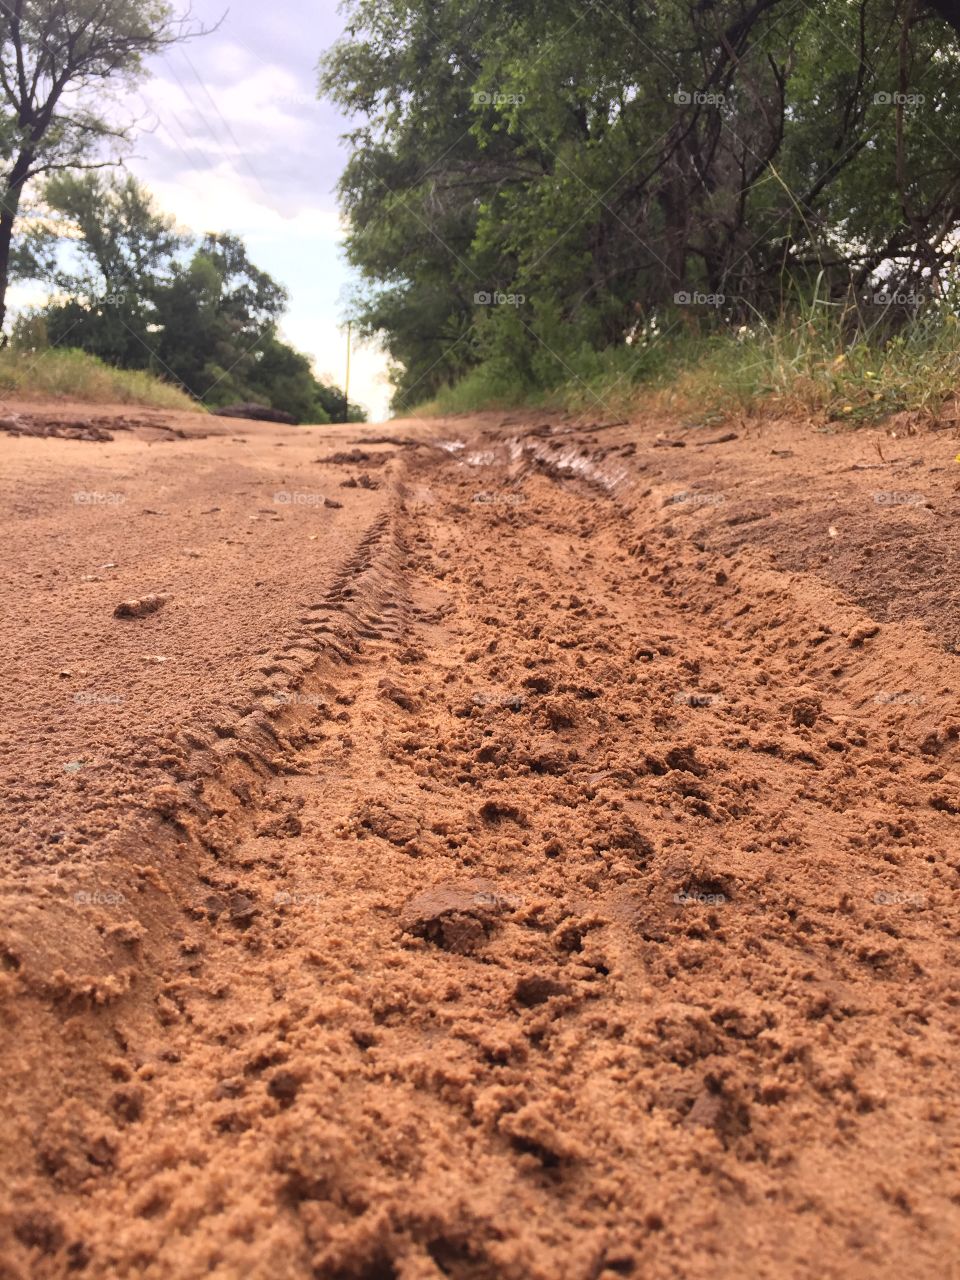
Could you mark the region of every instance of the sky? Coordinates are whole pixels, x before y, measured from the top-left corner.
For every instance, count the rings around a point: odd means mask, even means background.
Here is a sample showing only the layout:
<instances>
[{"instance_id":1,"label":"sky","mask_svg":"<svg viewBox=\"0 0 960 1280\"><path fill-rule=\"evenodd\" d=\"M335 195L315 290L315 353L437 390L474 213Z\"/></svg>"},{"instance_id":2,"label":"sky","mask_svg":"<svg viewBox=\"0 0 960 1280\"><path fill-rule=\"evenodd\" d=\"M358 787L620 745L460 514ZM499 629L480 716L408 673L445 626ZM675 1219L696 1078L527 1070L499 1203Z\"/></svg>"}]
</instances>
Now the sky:
<instances>
[{"instance_id":1,"label":"sky","mask_svg":"<svg viewBox=\"0 0 960 1280\"><path fill-rule=\"evenodd\" d=\"M128 119L138 120L138 135L126 167L153 192L159 206L192 232L231 231L245 239L252 261L288 289L291 303L281 325L281 336L314 359L317 374L343 387L346 361L346 296L352 277L341 248L344 230L333 191L348 154L339 138L349 124L330 103L317 101L317 59L340 35L343 23L334 0L226 0L192 0L192 18L215 31L172 48L147 62L151 74L120 104ZM365 405L372 420L388 416L387 358L380 350L354 344L349 399Z\"/></svg>"}]
</instances>

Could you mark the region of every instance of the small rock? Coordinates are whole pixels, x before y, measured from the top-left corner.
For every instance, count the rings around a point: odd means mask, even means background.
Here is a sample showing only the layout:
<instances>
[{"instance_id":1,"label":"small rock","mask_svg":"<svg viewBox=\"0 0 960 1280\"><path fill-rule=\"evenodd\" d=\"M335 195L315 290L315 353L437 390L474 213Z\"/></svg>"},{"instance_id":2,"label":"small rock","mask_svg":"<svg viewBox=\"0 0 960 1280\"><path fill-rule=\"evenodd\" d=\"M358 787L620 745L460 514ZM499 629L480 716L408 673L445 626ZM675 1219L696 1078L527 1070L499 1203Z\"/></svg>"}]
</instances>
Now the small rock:
<instances>
[{"instance_id":1,"label":"small rock","mask_svg":"<svg viewBox=\"0 0 960 1280\"><path fill-rule=\"evenodd\" d=\"M545 975L534 974L520 979L517 984L514 993L514 998L519 1005L526 1008L532 1008L544 1003L553 997L569 994L570 990L569 986Z\"/></svg>"},{"instance_id":2,"label":"small rock","mask_svg":"<svg viewBox=\"0 0 960 1280\"><path fill-rule=\"evenodd\" d=\"M245 1082L239 1077L227 1077L216 1085L213 1093L213 1097L218 1100L242 1096L246 1088Z\"/></svg>"},{"instance_id":3,"label":"small rock","mask_svg":"<svg viewBox=\"0 0 960 1280\"><path fill-rule=\"evenodd\" d=\"M807 693L800 696L790 705L790 713L792 722L795 727L813 727L822 712L822 701L817 693Z\"/></svg>"},{"instance_id":4,"label":"small rock","mask_svg":"<svg viewBox=\"0 0 960 1280\"><path fill-rule=\"evenodd\" d=\"M253 901L243 893L236 892L230 895L228 902L229 917L232 923L240 927L245 927L250 924L257 913L257 908Z\"/></svg>"},{"instance_id":5,"label":"small rock","mask_svg":"<svg viewBox=\"0 0 960 1280\"><path fill-rule=\"evenodd\" d=\"M374 456L367 452L354 448L349 451L337 451L323 458L316 458L316 462L334 464L349 464L366 463L370 464L373 460Z\"/></svg>"},{"instance_id":6,"label":"small rock","mask_svg":"<svg viewBox=\"0 0 960 1280\"><path fill-rule=\"evenodd\" d=\"M233 924L244 929L249 925L257 913L257 909L253 901L246 895L240 892L224 893L215 892L206 896L198 905L197 909L216 922L223 915Z\"/></svg>"},{"instance_id":7,"label":"small rock","mask_svg":"<svg viewBox=\"0 0 960 1280\"><path fill-rule=\"evenodd\" d=\"M734 432L727 432L711 439L702 441L702 445L711 445L725 443L737 440L739 436Z\"/></svg>"},{"instance_id":8,"label":"small rock","mask_svg":"<svg viewBox=\"0 0 960 1280\"><path fill-rule=\"evenodd\" d=\"M880 630L879 624L863 624L856 627L848 633L846 638L848 644L852 647L861 647L866 640L876 636Z\"/></svg>"},{"instance_id":9,"label":"small rock","mask_svg":"<svg viewBox=\"0 0 960 1280\"><path fill-rule=\"evenodd\" d=\"M403 709L409 712L416 710L416 702L407 692L387 678L382 678L379 683L379 689L381 697L394 703Z\"/></svg>"},{"instance_id":10,"label":"small rock","mask_svg":"<svg viewBox=\"0 0 960 1280\"><path fill-rule=\"evenodd\" d=\"M114 611L114 616L120 618L141 618L157 611L167 602L168 597L164 595L148 595L143 597L123 601L118 604Z\"/></svg>"},{"instance_id":11,"label":"small rock","mask_svg":"<svg viewBox=\"0 0 960 1280\"><path fill-rule=\"evenodd\" d=\"M716 1081L710 1080L705 1083L682 1122L685 1127L700 1127L713 1129L725 1148L751 1129L748 1107L737 1098L726 1093Z\"/></svg>"},{"instance_id":12,"label":"small rock","mask_svg":"<svg viewBox=\"0 0 960 1280\"><path fill-rule=\"evenodd\" d=\"M269 1095L277 1101L283 1109L292 1105L296 1098L301 1082L295 1073L289 1070L284 1069L277 1072L268 1083L267 1088Z\"/></svg>"},{"instance_id":13,"label":"small rock","mask_svg":"<svg viewBox=\"0 0 960 1280\"><path fill-rule=\"evenodd\" d=\"M405 904L400 920L402 930L456 954L470 954L481 948L495 925L497 916L518 906L518 899L500 892L495 883L488 880L478 879L464 884L447 883L434 886L416 895Z\"/></svg>"}]
</instances>

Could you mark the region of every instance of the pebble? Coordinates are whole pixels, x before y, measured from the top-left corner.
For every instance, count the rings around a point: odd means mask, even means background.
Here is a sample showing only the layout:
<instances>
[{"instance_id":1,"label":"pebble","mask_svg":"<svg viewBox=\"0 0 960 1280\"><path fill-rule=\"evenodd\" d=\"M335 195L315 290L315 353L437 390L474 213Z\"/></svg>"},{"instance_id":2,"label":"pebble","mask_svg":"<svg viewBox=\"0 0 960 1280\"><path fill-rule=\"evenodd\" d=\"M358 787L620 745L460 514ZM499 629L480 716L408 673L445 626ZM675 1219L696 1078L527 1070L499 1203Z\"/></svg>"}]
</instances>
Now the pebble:
<instances>
[{"instance_id":1,"label":"pebble","mask_svg":"<svg viewBox=\"0 0 960 1280\"><path fill-rule=\"evenodd\" d=\"M114 616L120 618L142 618L160 609L167 601L167 597L163 595L148 595L143 597L122 601L114 608Z\"/></svg>"}]
</instances>

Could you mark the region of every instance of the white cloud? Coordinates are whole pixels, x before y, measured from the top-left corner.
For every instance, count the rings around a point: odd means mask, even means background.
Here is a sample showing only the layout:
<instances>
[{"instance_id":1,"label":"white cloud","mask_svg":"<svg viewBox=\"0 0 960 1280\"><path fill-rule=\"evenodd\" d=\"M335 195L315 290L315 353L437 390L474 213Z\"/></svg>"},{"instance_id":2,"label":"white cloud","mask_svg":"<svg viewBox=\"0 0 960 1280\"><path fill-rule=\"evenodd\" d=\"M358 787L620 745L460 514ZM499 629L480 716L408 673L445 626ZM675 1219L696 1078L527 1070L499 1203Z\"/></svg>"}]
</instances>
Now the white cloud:
<instances>
[{"instance_id":1,"label":"white cloud","mask_svg":"<svg viewBox=\"0 0 960 1280\"><path fill-rule=\"evenodd\" d=\"M305 93L297 78L282 68L261 62L223 84L197 75L194 63L184 55L170 55L162 62L157 75L139 91L147 117L167 124L176 139L165 144L176 148L177 143L202 151L239 158L276 153L304 141L311 130L311 114L317 115L320 106L313 95Z\"/></svg>"},{"instance_id":2,"label":"white cloud","mask_svg":"<svg viewBox=\"0 0 960 1280\"><path fill-rule=\"evenodd\" d=\"M150 178L148 165L133 161L131 166L152 191L159 206L174 215L179 225L198 234L210 231L234 231L246 237L258 234L274 234L336 244L342 243L345 227L337 209L320 207L302 208L289 215L264 202L263 193L256 181L224 158L213 168L203 171L191 170L166 178Z\"/></svg>"}]
</instances>

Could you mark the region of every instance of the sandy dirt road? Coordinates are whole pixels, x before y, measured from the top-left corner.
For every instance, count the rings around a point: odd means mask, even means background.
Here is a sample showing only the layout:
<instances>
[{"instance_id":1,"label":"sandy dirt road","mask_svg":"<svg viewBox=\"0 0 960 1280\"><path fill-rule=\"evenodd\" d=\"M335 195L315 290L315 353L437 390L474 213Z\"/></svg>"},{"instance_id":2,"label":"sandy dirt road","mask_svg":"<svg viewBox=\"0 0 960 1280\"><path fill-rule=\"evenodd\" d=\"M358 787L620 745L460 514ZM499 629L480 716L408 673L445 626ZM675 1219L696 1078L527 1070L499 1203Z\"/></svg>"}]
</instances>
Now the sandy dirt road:
<instances>
[{"instance_id":1,"label":"sandy dirt road","mask_svg":"<svg viewBox=\"0 0 960 1280\"><path fill-rule=\"evenodd\" d=\"M957 954L960 787L960 468L947 435L820 434L804 423L715 428L511 418L297 430L116 411L87 439L61 438L83 414L19 409L30 430L1 438L5 537L2 1018L5 1099L3 1276L318 1277L322 1280L611 1280L615 1277L940 1277L958 1274Z\"/></svg>"}]
</instances>

